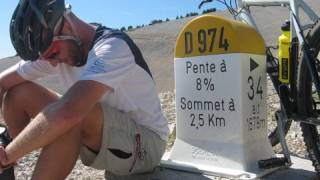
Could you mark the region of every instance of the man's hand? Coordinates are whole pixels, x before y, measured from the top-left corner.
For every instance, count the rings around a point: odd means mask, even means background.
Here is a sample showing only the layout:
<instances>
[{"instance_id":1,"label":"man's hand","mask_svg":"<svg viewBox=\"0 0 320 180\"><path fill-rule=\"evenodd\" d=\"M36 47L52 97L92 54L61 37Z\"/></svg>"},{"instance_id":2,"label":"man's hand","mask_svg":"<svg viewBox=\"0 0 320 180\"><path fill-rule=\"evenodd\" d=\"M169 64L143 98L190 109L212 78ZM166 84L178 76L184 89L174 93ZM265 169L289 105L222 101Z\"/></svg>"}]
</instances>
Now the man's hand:
<instances>
[{"instance_id":1,"label":"man's hand","mask_svg":"<svg viewBox=\"0 0 320 180\"><path fill-rule=\"evenodd\" d=\"M10 166L8 166L7 158L6 154L5 149L1 144L0 147L0 173L1 173Z\"/></svg>"},{"instance_id":2,"label":"man's hand","mask_svg":"<svg viewBox=\"0 0 320 180\"><path fill-rule=\"evenodd\" d=\"M4 147L0 145L0 174L4 173L2 172L16 165L16 163L14 163L8 164L8 160L6 154L5 149Z\"/></svg>"}]
</instances>

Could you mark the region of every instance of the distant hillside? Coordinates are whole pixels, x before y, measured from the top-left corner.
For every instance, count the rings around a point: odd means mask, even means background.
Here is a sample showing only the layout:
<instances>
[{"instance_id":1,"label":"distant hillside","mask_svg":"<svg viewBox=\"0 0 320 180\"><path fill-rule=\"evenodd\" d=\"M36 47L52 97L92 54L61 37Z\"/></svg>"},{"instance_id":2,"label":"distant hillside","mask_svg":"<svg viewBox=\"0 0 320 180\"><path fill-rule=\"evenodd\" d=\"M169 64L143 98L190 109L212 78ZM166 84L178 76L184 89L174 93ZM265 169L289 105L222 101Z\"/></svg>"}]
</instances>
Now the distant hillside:
<instances>
[{"instance_id":1,"label":"distant hillside","mask_svg":"<svg viewBox=\"0 0 320 180\"><path fill-rule=\"evenodd\" d=\"M136 30L127 32L134 40L141 49L146 60L152 72L158 88L159 92L169 91L174 89L174 78L173 57L175 42L179 32L184 26L188 22L195 17L183 18L185 19L174 20L140 28ZM281 33L280 28L282 24L288 16L288 12L286 8L282 7L276 7L268 8L256 7L251 9L251 11L254 16L258 26L267 44L276 45L277 38ZM43 79L39 82L48 84L48 86L61 92L63 88L61 86L57 86L58 82L57 78L52 77ZM18 61L18 58L6 58L0 61L4 62L0 68L1 71ZM315 11L320 13L320 1L312 0L307 0L307 1ZM226 11L224 11L214 13L222 16L232 18Z\"/></svg>"},{"instance_id":2,"label":"distant hillside","mask_svg":"<svg viewBox=\"0 0 320 180\"><path fill-rule=\"evenodd\" d=\"M162 92L174 89L174 69L173 64L175 41L180 31L186 23L193 19L195 17L187 18L162 23L136 30L128 33L135 41L142 50L147 61L155 77L156 82L160 91ZM289 14L286 7L273 7L271 8L255 7L250 10L267 44L276 45L277 39L281 32L281 26L285 21ZM308 0L306 1L320 15L320 1L312 0ZM228 12L224 11L214 13L226 17L233 18Z\"/></svg>"}]
</instances>

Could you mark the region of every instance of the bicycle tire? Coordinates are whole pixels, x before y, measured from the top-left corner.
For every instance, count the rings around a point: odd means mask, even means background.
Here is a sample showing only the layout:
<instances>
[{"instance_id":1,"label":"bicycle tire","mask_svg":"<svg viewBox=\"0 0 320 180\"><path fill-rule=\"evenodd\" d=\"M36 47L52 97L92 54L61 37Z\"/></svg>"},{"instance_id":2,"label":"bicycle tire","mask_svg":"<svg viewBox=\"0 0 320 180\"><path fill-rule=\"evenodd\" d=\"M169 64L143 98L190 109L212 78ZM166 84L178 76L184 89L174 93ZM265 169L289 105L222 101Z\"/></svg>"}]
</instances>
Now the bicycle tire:
<instances>
[{"instance_id":1,"label":"bicycle tire","mask_svg":"<svg viewBox=\"0 0 320 180\"><path fill-rule=\"evenodd\" d=\"M300 56L300 60L297 71L297 103L298 113L304 116L309 117L320 116L320 113L316 112L317 106L315 102L320 101L313 97L312 79L307 66L306 57L305 53L301 51ZM318 130L316 125L309 124L301 122L303 123L300 123L302 134L310 160L311 160L317 174L318 176L320 172L320 143L319 134L320 130ZM308 33L306 37L307 41L312 49L314 47L314 55L316 58L319 54L320 46L320 23L318 20ZM317 67L318 74L320 75L320 68ZM319 62L318 58L317 60L318 64Z\"/></svg>"},{"instance_id":2,"label":"bicycle tire","mask_svg":"<svg viewBox=\"0 0 320 180\"><path fill-rule=\"evenodd\" d=\"M278 131L278 127L276 126L268 135L268 137L269 141L272 146L273 147L280 143L280 139ZM289 131L291 126L292 120L288 119L284 124L284 130L285 136L287 135L288 131ZM274 117L277 118L278 118L278 117ZM275 115L276 116L276 112Z\"/></svg>"}]
</instances>

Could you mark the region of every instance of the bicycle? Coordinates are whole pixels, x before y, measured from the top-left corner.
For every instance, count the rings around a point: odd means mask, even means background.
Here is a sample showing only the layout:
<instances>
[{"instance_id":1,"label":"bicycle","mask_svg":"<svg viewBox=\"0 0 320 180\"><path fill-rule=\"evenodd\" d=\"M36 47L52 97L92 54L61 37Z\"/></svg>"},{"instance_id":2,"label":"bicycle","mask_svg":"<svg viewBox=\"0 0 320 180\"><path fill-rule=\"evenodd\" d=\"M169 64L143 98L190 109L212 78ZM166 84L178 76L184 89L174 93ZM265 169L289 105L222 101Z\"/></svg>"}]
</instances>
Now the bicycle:
<instances>
[{"instance_id":1,"label":"bicycle","mask_svg":"<svg viewBox=\"0 0 320 180\"><path fill-rule=\"evenodd\" d=\"M300 122L301 129L303 134L304 141L310 158L317 173L320 173L320 132L317 128L320 124L320 79L319 75L320 67L320 61L317 57L320 50L320 24L318 15L302 0L231 0L228 2L225 0L215 0L225 5L230 13L234 18L251 26L258 30L257 26L250 12L250 8L254 6L268 7L277 6L282 6L287 7L290 13L290 18L291 25L290 32L291 36L290 51L290 62L291 62L289 74L290 80L286 83L279 81L278 60L271 52L272 49L277 49L277 47L271 46L267 46L266 50L267 72L279 97L281 106L280 110L275 113L277 121L277 126L269 135L270 143L274 146L280 142L284 153L284 158L273 158L266 160L259 161L260 168L267 168L284 165L291 165L290 154L285 139L285 134L289 131L292 121ZM301 8L312 21L312 24L308 24L301 26L298 9ZM199 9L205 4L214 0L204 0L199 5ZM307 35L303 34L308 29Z\"/></svg>"}]
</instances>

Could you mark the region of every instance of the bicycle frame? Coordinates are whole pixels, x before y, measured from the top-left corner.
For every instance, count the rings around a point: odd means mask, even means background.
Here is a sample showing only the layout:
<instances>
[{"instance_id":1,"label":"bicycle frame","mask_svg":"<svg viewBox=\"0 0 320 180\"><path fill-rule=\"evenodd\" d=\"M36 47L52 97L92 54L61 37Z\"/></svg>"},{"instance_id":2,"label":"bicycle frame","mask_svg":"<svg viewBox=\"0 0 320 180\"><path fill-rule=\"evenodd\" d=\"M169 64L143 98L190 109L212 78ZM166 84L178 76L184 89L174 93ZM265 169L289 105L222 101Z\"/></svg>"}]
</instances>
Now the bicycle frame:
<instances>
[{"instance_id":1,"label":"bicycle frame","mask_svg":"<svg viewBox=\"0 0 320 180\"><path fill-rule=\"evenodd\" d=\"M291 25L291 38L293 39L298 36L299 43L301 46L303 42L303 38L300 34L299 31L299 27L296 21L295 21L292 13L296 14L297 20L300 24L300 9L304 11L309 18L314 22L319 18L317 14L302 0L238 0L239 8L239 13L237 17L234 17L238 20L248 24L252 26L257 29L257 25L252 17L250 12L249 7L254 6L268 7L273 6L290 6L291 11L290 12L290 21L294 23L292 24ZM307 24L301 27L303 32L306 29L311 27L313 23L311 24Z\"/></svg>"},{"instance_id":2,"label":"bicycle frame","mask_svg":"<svg viewBox=\"0 0 320 180\"><path fill-rule=\"evenodd\" d=\"M271 70L266 69L279 96L282 109L287 118L313 124L320 125L320 117L316 118L304 117L297 113L297 91L295 78L296 74L295 70L298 64L298 52L303 51L306 55L306 61L308 69L314 85L315 85L319 99L320 99L320 79L317 72L314 54L308 43L304 34L305 30L312 27L319 18L317 14L302 0L236 0L234 1L237 6L237 10L232 7L231 0L229 6L226 4L226 0L216 0L222 3L224 2L235 19L251 26L259 31L250 11L250 7L258 6L263 7L283 6L288 8L291 28L290 27L291 41L291 50L290 54L291 68L292 69L290 73L292 77L289 84L284 84L279 81L277 76L272 73L277 72L272 69L277 66L277 62L274 63L275 58L270 51L270 46L266 48L267 64L272 66ZM301 26L300 15L300 10L302 10L312 22ZM212 2L214 0L203 0L199 6L199 8L206 3Z\"/></svg>"},{"instance_id":3,"label":"bicycle frame","mask_svg":"<svg viewBox=\"0 0 320 180\"><path fill-rule=\"evenodd\" d=\"M251 26L258 30L257 26L250 12L250 7L258 6L263 7L281 6L289 8L290 15L291 29L291 42L298 42L299 46L300 46L302 51L307 52L308 55L307 60L308 68L318 93L319 98L320 96L320 80L318 76L314 60L311 58L313 58L310 54L312 53L310 48L306 42L303 36L303 31L311 27L319 17L303 0L238 0L238 12L234 18ZM292 112L286 110L290 107L288 100L283 102L283 100L279 91L281 84L276 79L271 77L274 86L279 94L281 101L282 106L289 118L296 120L307 119L296 114L292 115ZM300 10L302 10L312 22L312 23L301 26L300 15ZM320 125L320 119L317 119L308 117L309 119L304 122L312 123ZM295 93L295 86L294 82L290 82L292 92ZM297 64L299 59L295 58L292 58L293 63ZM293 101L296 102L296 98L293 94ZM286 87L285 92L289 92L288 88ZM298 45L295 50L298 51ZM297 56L297 54L292 55ZM295 53L299 52L294 52Z\"/></svg>"}]
</instances>

